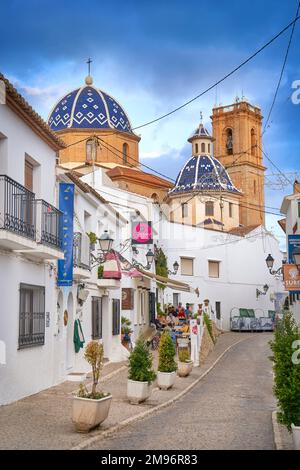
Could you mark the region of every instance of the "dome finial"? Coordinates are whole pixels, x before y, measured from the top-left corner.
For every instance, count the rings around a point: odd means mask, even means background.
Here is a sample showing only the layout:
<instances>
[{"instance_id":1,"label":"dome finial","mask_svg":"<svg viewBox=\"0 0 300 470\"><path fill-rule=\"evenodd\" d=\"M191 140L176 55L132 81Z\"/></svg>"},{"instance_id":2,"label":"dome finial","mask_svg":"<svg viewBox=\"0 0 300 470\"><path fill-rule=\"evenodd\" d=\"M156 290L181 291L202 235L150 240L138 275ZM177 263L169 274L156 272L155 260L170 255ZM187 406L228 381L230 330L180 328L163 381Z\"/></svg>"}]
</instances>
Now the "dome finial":
<instances>
[{"instance_id":1,"label":"dome finial","mask_svg":"<svg viewBox=\"0 0 300 470\"><path fill-rule=\"evenodd\" d=\"M89 57L86 63L88 64L88 74L86 78L85 77L85 81L86 85L92 85L93 83L93 79L91 75L91 67L92 59Z\"/></svg>"},{"instance_id":2,"label":"dome finial","mask_svg":"<svg viewBox=\"0 0 300 470\"><path fill-rule=\"evenodd\" d=\"M200 113L200 124L203 124L203 114L201 110Z\"/></svg>"}]
</instances>

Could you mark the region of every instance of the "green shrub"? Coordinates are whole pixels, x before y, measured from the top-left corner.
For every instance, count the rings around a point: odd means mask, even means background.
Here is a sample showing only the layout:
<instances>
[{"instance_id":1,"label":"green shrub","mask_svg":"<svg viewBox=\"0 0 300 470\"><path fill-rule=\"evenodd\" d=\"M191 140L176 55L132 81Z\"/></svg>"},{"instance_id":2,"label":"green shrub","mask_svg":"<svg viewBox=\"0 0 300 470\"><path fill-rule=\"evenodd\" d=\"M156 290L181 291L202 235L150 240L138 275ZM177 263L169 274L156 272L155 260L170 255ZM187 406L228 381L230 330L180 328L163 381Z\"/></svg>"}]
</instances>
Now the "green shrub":
<instances>
[{"instance_id":1,"label":"green shrub","mask_svg":"<svg viewBox=\"0 0 300 470\"><path fill-rule=\"evenodd\" d=\"M128 378L131 380L151 383L155 380L156 376L155 372L153 370L153 359L148 346L144 338L141 335L137 340L134 349L129 357L129 373Z\"/></svg>"},{"instance_id":2,"label":"green shrub","mask_svg":"<svg viewBox=\"0 0 300 470\"><path fill-rule=\"evenodd\" d=\"M177 365L175 359L176 351L174 343L168 331L164 331L160 338L159 349L159 358L158 371L170 373L176 371Z\"/></svg>"},{"instance_id":3,"label":"green shrub","mask_svg":"<svg viewBox=\"0 0 300 470\"><path fill-rule=\"evenodd\" d=\"M274 340L269 343L274 356L270 358L273 362L273 368L275 376L274 381L274 393L277 399L279 410L278 417L280 422L286 426L291 431L291 423L300 427L300 364L294 364L292 360L292 356L295 351L292 346L295 341L300 339L300 331L293 317L292 313L287 312L281 320L277 320L275 329Z\"/></svg>"},{"instance_id":4,"label":"green shrub","mask_svg":"<svg viewBox=\"0 0 300 470\"><path fill-rule=\"evenodd\" d=\"M97 237L95 233L93 232L88 232L87 235L89 237L91 245L92 244L96 244L97 242Z\"/></svg>"},{"instance_id":5,"label":"green shrub","mask_svg":"<svg viewBox=\"0 0 300 470\"><path fill-rule=\"evenodd\" d=\"M131 325L131 321L127 318L123 316L121 318L121 325L122 325L126 326L125 325L129 326Z\"/></svg>"},{"instance_id":6,"label":"green shrub","mask_svg":"<svg viewBox=\"0 0 300 470\"><path fill-rule=\"evenodd\" d=\"M206 326L209 334L214 344L216 343L215 336L214 338L212 326L212 321L209 317L208 314L204 313L203 317L204 323Z\"/></svg>"},{"instance_id":7,"label":"green shrub","mask_svg":"<svg viewBox=\"0 0 300 470\"><path fill-rule=\"evenodd\" d=\"M102 279L103 277L104 266L103 265L99 265L98 268L98 279Z\"/></svg>"},{"instance_id":8,"label":"green shrub","mask_svg":"<svg viewBox=\"0 0 300 470\"><path fill-rule=\"evenodd\" d=\"M179 361L182 362L189 362L191 361L190 354L188 348L179 348L178 355Z\"/></svg>"},{"instance_id":9,"label":"green shrub","mask_svg":"<svg viewBox=\"0 0 300 470\"><path fill-rule=\"evenodd\" d=\"M166 316L166 313L161 309L161 305L158 301L157 306L157 315L161 317L164 316Z\"/></svg>"}]
</instances>

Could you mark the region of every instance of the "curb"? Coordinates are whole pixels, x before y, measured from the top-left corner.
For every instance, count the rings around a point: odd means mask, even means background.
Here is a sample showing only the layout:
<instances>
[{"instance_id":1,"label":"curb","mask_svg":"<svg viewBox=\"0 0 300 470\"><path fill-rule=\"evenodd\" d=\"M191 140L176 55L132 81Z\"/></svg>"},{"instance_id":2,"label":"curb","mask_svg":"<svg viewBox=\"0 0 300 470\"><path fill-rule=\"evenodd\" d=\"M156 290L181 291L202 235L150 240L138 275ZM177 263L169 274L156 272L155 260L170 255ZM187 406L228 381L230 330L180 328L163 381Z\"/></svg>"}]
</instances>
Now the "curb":
<instances>
[{"instance_id":1,"label":"curb","mask_svg":"<svg viewBox=\"0 0 300 470\"><path fill-rule=\"evenodd\" d=\"M284 448L281 436L279 425L277 419L277 410L274 410L272 413L272 422L274 438L275 446L276 450L284 450Z\"/></svg>"},{"instance_id":2,"label":"curb","mask_svg":"<svg viewBox=\"0 0 300 470\"><path fill-rule=\"evenodd\" d=\"M247 337L236 342L231 345L225 349L209 368L199 377L185 389L177 395L171 399L161 404L156 406L151 409L144 411L132 417L126 419L118 424L113 426L109 429L105 431L100 431L95 435L87 439L83 442L71 448L70 450L83 450L87 448L92 444L99 440L110 436L128 425L140 420L151 415L155 414L164 408L171 405L185 395L201 381L217 364L224 356L228 351L241 342L246 341L251 338Z\"/></svg>"}]
</instances>

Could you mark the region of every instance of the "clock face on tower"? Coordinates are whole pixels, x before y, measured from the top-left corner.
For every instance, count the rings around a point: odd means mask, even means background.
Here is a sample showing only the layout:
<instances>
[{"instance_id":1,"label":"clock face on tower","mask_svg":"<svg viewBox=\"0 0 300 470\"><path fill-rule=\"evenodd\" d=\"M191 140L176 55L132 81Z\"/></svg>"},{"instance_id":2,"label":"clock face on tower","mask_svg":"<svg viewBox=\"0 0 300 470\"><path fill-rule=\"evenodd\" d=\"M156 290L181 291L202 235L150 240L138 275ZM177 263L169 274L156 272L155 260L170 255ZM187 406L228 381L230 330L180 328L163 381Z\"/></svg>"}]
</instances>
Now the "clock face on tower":
<instances>
[{"instance_id":1,"label":"clock face on tower","mask_svg":"<svg viewBox=\"0 0 300 470\"><path fill-rule=\"evenodd\" d=\"M151 222L134 222L132 225L132 244L149 244L153 243L153 237L152 226Z\"/></svg>"}]
</instances>

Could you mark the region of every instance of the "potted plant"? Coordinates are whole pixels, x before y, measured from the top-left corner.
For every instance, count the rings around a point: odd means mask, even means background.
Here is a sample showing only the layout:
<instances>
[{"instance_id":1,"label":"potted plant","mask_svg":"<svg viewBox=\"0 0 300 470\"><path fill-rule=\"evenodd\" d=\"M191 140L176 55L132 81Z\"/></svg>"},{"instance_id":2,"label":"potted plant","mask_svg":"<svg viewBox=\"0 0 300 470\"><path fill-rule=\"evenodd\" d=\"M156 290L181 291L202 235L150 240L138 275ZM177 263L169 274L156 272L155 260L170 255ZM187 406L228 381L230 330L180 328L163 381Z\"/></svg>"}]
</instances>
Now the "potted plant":
<instances>
[{"instance_id":1,"label":"potted plant","mask_svg":"<svg viewBox=\"0 0 300 470\"><path fill-rule=\"evenodd\" d=\"M97 275L98 279L102 279L103 277L104 266L103 265L99 265L98 268Z\"/></svg>"},{"instance_id":2,"label":"potted plant","mask_svg":"<svg viewBox=\"0 0 300 470\"><path fill-rule=\"evenodd\" d=\"M92 341L87 344L84 356L87 361L92 367L92 375L93 379L91 391L88 390L84 384L81 384L77 396L73 396L73 414L72 419L76 429L79 432L87 432L101 424L108 416L112 398L111 394L102 392L97 390L99 380L103 363L104 354L103 345L96 341Z\"/></svg>"},{"instance_id":3,"label":"potted plant","mask_svg":"<svg viewBox=\"0 0 300 470\"><path fill-rule=\"evenodd\" d=\"M189 375L192 370L193 366L193 362L190 357L190 354L188 348L179 348L178 353L178 359L179 359L177 371L178 376L183 377L185 377Z\"/></svg>"},{"instance_id":4,"label":"potted plant","mask_svg":"<svg viewBox=\"0 0 300 470\"><path fill-rule=\"evenodd\" d=\"M132 331L131 326L131 321L125 317L122 316L121 319L121 342L128 350L129 348L129 344L131 341L131 335Z\"/></svg>"},{"instance_id":5,"label":"potted plant","mask_svg":"<svg viewBox=\"0 0 300 470\"><path fill-rule=\"evenodd\" d=\"M127 386L127 395L130 403L137 404L146 400L150 396L151 388L151 383L155 380L156 376L155 372L153 370L153 359L149 349L145 340L141 335L137 340L134 348L129 357L129 372Z\"/></svg>"},{"instance_id":6,"label":"potted plant","mask_svg":"<svg viewBox=\"0 0 300 470\"><path fill-rule=\"evenodd\" d=\"M90 242L91 251L94 251L96 247L97 241L97 237L95 233L93 232L88 232L87 234L88 238L89 236Z\"/></svg>"},{"instance_id":7,"label":"potted plant","mask_svg":"<svg viewBox=\"0 0 300 470\"><path fill-rule=\"evenodd\" d=\"M286 312L283 318L277 320L276 325L274 339L270 344L273 355L270 359L273 361L274 381L274 392L278 403L279 411L277 416L280 423L286 426L293 436L294 445L297 450L300 450L300 402L299 398L300 384L300 374L299 351L300 331L299 327L296 323L291 312Z\"/></svg>"},{"instance_id":8,"label":"potted plant","mask_svg":"<svg viewBox=\"0 0 300 470\"><path fill-rule=\"evenodd\" d=\"M177 366L175 359L176 351L174 343L168 331L164 331L161 337L159 345L159 360L157 377L158 381L158 385L160 389L165 390L171 388L174 384L176 376L176 372Z\"/></svg>"}]
</instances>

